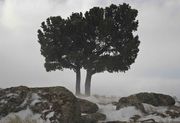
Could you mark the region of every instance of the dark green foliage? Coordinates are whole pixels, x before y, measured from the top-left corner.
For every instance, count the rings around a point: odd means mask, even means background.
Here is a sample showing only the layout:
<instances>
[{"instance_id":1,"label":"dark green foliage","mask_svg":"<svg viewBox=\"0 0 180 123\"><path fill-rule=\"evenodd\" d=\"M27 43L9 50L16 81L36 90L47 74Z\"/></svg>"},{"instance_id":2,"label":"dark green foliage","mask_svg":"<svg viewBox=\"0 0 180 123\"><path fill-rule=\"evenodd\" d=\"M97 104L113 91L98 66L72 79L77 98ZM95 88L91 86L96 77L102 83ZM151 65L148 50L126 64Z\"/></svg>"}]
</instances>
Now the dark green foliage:
<instances>
[{"instance_id":1,"label":"dark green foliage","mask_svg":"<svg viewBox=\"0 0 180 123\"><path fill-rule=\"evenodd\" d=\"M136 31L138 26L138 22L136 19L137 14L137 10L133 9L127 4L125 4L117 6L112 4L111 6L104 9L96 7L85 13L85 18L88 25L87 28L88 39L91 44L91 46L89 45L91 48L91 50L88 49L87 55L86 62L84 66L85 69L89 69L91 70L93 74L99 72L105 71L106 70L110 72L127 71L130 67L130 66L135 60L137 56L139 43L140 43L138 37L133 35L133 31Z\"/></svg>"},{"instance_id":2,"label":"dark green foliage","mask_svg":"<svg viewBox=\"0 0 180 123\"><path fill-rule=\"evenodd\" d=\"M59 16L55 17L51 17L46 20L46 24L44 21L41 26L43 30L38 30L38 36L39 42L41 45L41 53L45 58L45 67L47 71L55 70L58 69L62 70L63 68L67 68L72 69L76 71L76 67L81 68L82 66L82 60L83 56L82 52L83 48L83 44L84 38L82 33L84 24L83 21L84 21L81 13L74 13L66 20L63 19Z\"/></svg>"}]
</instances>

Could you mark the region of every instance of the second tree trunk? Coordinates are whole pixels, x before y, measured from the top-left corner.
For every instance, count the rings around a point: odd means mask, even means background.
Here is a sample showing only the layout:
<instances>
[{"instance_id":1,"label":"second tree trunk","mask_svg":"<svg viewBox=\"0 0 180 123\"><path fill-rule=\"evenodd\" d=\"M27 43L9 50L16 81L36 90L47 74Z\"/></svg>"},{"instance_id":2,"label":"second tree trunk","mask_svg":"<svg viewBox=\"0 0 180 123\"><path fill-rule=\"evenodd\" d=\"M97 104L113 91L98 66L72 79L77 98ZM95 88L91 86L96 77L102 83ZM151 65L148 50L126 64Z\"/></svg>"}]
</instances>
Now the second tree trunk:
<instances>
[{"instance_id":1,"label":"second tree trunk","mask_svg":"<svg viewBox=\"0 0 180 123\"><path fill-rule=\"evenodd\" d=\"M91 72L87 70L86 78L85 83L85 94L86 96L90 96L91 92L91 83L92 73Z\"/></svg>"}]
</instances>

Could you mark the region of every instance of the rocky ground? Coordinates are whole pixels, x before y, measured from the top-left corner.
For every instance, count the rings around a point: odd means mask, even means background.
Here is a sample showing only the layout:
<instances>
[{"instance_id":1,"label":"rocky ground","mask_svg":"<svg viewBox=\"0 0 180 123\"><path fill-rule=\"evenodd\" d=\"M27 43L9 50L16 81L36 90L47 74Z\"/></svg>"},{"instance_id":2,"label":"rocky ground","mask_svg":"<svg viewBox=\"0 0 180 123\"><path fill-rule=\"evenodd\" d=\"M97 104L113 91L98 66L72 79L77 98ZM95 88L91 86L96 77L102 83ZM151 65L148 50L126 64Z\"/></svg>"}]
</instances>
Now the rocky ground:
<instances>
[{"instance_id":1,"label":"rocky ground","mask_svg":"<svg viewBox=\"0 0 180 123\"><path fill-rule=\"evenodd\" d=\"M180 102L168 95L159 94L155 93L140 93L128 96L129 97L112 97L100 96L96 95L89 97L77 97L73 95L70 91L63 87L57 87L35 88L29 88L24 86L20 86L0 90L0 123L8 123L9 118L15 117L17 116L23 119L29 118L37 121L37 123L131 123L135 122L138 123L163 123L176 123L180 122Z\"/></svg>"},{"instance_id":2,"label":"rocky ground","mask_svg":"<svg viewBox=\"0 0 180 123\"><path fill-rule=\"evenodd\" d=\"M98 112L106 115L106 117L105 121L99 121L102 123L135 123L133 122L140 123L157 123L155 122L162 123L180 123L180 103L171 97L167 95L158 94L150 93L141 93L133 95L132 95L128 97L116 98L118 97L109 97L95 96L86 98L84 99L90 100L98 105L99 108ZM152 96L152 98L149 97L150 100L146 102L144 101L147 101L143 99L149 96ZM139 96L139 94L143 96L144 98L142 99L137 99L136 95L137 96ZM161 101L164 100L163 102Z\"/></svg>"}]
</instances>

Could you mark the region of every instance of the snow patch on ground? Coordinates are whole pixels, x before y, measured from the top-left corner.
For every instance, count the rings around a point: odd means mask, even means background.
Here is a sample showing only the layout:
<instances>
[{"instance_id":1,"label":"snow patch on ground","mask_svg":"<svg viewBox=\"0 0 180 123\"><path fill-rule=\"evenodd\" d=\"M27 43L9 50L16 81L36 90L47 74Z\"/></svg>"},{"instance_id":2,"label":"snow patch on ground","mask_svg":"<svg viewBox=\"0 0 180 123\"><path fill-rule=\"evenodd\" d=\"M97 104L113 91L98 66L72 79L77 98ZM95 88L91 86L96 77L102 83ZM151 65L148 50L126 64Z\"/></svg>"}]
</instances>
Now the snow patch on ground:
<instances>
[{"instance_id":1,"label":"snow patch on ground","mask_svg":"<svg viewBox=\"0 0 180 123\"><path fill-rule=\"evenodd\" d=\"M121 98L120 97L112 96L108 97L106 96L92 95L94 96L86 97L80 97L80 98L93 102L97 104L103 105L112 104L112 102L119 102L117 101Z\"/></svg>"},{"instance_id":2,"label":"snow patch on ground","mask_svg":"<svg viewBox=\"0 0 180 123\"><path fill-rule=\"evenodd\" d=\"M33 114L33 112L28 108L25 110L23 110L19 112L15 113L11 113L5 117L0 120L0 123L9 123L7 122L11 119L15 119L14 118L18 117L22 120L24 121L28 120L28 119L37 121L37 123L50 123L50 121L49 120L45 121L44 120L40 118L40 114Z\"/></svg>"},{"instance_id":3,"label":"snow patch on ground","mask_svg":"<svg viewBox=\"0 0 180 123\"><path fill-rule=\"evenodd\" d=\"M36 103L41 102L41 98L38 94L34 93L33 93L31 97L32 103L31 101L31 105L35 105Z\"/></svg>"},{"instance_id":4,"label":"snow patch on ground","mask_svg":"<svg viewBox=\"0 0 180 123\"><path fill-rule=\"evenodd\" d=\"M53 112L55 111L51 112L45 117L49 119L50 118L54 116L55 112Z\"/></svg>"},{"instance_id":5,"label":"snow patch on ground","mask_svg":"<svg viewBox=\"0 0 180 123\"><path fill-rule=\"evenodd\" d=\"M4 99L3 98L0 102L1 104L6 103L8 102Z\"/></svg>"},{"instance_id":6,"label":"snow patch on ground","mask_svg":"<svg viewBox=\"0 0 180 123\"><path fill-rule=\"evenodd\" d=\"M134 116L134 115L138 115L142 116L142 113L133 106L128 106L130 107L126 107L119 110L110 110L112 111L105 110L101 113L104 113L106 116L106 121L119 121L117 120L122 121L130 121L130 118Z\"/></svg>"},{"instance_id":7,"label":"snow patch on ground","mask_svg":"<svg viewBox=\"0 0 180 123\"><path fill-rule=\"evenodd\" d=\"M115 106L111 104L103 105L99 105L98 103L99 111L99 112L103 113L107 112L111 112L116 111L116 106Z\"/></svg>"},{"instance_id":8,"label":"snow patch on ground","mask_svg":"<svg viewBox=\"0 0 180 123\"><path fill-rule=\"evenodd\" d=\"M142 116L143 114L133 106L123 108L119 110L116 110L116 106L111 103L115 102L119 102L117 101L121 98L120 97L116 97L112 96L113 97L100 96L94 95L96 96L87 97L83 97L83 99L85 99L89 101L93 102L97 104L99 108L99 111L97 111L106 115L106 121L130 121L130 118L134 116L134 115L138 115Z\"/></svg>"},{"instance_id":9,"label":"snow patch on ground","mask_svg":"<svg viewBox=\"0 0 180 123\"><path fill-rule=\"evenodd\" d=\"M144 103L143 104L143 105L145 109L148 113L159 112L159 113L163 113L168 110L168 107L164 106L160 106L156 107L155 106Z\"/></svg>"},{"instance_id":10,"label":"snow patch on ground","mask_svg":"<svg viewBox=\"0 0 180 123\"><path fill-rule=\"evenodd\" d=\"M18 94L14 93L10 93L5 96L10 97L14 97L18 96Z\"/></svg>"},{"instance_id":11,"label":"snow patch on ground","mask_svg":"<svg viewBox=\"0 0 180 123\"><path fill-rule=\"evenodd\" d=\"M175 103L175 107L176 106L180 107L180 101L178 101Z\"/></svg>"}]
</instances>

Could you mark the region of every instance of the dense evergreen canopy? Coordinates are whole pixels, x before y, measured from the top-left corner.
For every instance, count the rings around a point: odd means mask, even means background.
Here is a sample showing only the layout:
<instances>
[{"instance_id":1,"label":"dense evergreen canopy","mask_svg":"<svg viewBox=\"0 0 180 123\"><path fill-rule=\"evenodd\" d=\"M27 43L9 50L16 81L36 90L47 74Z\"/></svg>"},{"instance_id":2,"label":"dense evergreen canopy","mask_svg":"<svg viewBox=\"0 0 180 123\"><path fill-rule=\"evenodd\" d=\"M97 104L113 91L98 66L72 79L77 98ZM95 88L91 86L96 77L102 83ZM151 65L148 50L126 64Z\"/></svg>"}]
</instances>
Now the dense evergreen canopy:
<instances>
[{"instance_id":1,"label":"dense evergreen canopy","mask_svg":"<svg viewBox=\"0 0 180 123\"><path fill-rule=\"evenodd\" d=\"M138 47L140 43L138 36L134 36L133 32L137 30L138 25L138 21L136 19L138 12L136 9L132 9L129 5L124 3L124 4L118 6L113 4L110 6L105 8L95 7L86 12L84 15L81 13L74 13L69 17L67 19L63 19L59 16L55 17L51 17L46 20L46 22L42 22L41 29L42 30L38 30L38 38L41 45L41 53L45 58L45 67L47 71L56 70L58 69L61 70L64 68L73 69L76 73L76 94L80 94L80 69L83 68L87 71L85 86L85 94L90 95L91 78L93 74L100 72L106 71L111 72L123 72L127 71L132 63L134 63L137 56L139 50Z\"/></svg>"}]
</instances>

